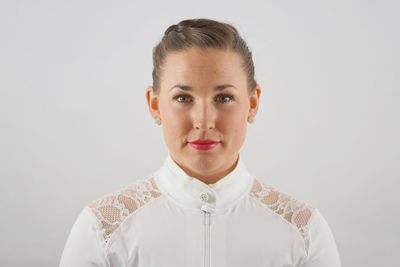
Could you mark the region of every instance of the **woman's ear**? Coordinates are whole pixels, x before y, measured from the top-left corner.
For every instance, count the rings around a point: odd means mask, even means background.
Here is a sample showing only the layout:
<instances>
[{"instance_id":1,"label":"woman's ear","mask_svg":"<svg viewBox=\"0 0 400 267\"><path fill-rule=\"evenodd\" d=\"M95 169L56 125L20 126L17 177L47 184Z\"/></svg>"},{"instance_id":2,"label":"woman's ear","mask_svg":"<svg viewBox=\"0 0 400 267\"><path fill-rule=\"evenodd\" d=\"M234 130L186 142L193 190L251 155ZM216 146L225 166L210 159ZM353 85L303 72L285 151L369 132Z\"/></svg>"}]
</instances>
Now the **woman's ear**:
<instances>
[{"instance_id":1,"label":"woman's ear","mask_svg":"<svg viewBox=\"0 0 400 267\"><path fill-rule=\"evenodd\" d=\"M146 95L146 99L151 116L155 119L160 118L159 104L159 100L158 96L155 92L153 86L152 87L151 85L147 87L145 97Z\"/></svg>"},{"instance_id":2,"label":"woman's ear","mask_svg":"<svg viewBox=\"0 0 400 267\"><path fill-rule=\"evenodd\" d=\"M254 118L258 110L260 98L261 93L261 89L259 85L257 83L257 85L253 91L252 95L250 95L249 100L250 101L249 104L250 104L249 115L250 116Z\"/></svg>"}]
</instances>

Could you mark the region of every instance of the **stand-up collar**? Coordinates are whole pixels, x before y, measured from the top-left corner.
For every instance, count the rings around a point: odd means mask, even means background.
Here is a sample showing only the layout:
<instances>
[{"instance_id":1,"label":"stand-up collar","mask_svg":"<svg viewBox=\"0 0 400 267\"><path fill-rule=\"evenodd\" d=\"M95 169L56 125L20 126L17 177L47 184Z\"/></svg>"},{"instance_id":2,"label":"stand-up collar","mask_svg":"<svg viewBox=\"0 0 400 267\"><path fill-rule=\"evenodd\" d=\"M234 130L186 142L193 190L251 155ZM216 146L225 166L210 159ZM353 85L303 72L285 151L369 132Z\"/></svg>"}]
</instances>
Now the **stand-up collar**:
<instances>
[{"instance_id":1,"label":"stand-up collar","mask_svg":"<svg viewBox=\"0 0 400 267\"><path fill-rule=\"evenodd\" d=\"M169 151L163 165L155 174L155 178L160 185L161 189L171 196L175 200L180 204L188 208L197 209L212 212L216 212L221 211L237 200L250 189L251 176L242 160L240 154L237 163L233 170L214 184L207 184L196 178L189 176L172 158Z\"/></svg>"}]
</instances>

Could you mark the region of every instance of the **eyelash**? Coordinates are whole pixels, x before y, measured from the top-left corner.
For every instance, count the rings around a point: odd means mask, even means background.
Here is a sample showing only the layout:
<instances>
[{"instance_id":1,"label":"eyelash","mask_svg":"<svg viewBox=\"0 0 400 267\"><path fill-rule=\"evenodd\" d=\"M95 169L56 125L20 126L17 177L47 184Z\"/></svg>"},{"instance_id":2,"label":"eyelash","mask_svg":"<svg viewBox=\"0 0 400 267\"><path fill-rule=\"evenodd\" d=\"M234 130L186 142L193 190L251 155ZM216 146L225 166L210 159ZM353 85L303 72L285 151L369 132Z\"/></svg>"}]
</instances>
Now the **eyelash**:
<instances>
[{"instance_id":1,"label":"eyelash","mask_svg":"<svg viewBox=\"0 0 400 267\"><path fill-rule=\"evenodd\" d=\"M217 98L222 96L223 97L229 97L230 99L230 100L225 102L223 101L220 103L228 103L234 101L234 96L229 94L221 94L216 97ZM176 102L184 104L186 104L189 102L182 102L177 100L178 98L183 97L192 97L189 95L178 95L173 98Z\"/></svg>"}]
</instances>

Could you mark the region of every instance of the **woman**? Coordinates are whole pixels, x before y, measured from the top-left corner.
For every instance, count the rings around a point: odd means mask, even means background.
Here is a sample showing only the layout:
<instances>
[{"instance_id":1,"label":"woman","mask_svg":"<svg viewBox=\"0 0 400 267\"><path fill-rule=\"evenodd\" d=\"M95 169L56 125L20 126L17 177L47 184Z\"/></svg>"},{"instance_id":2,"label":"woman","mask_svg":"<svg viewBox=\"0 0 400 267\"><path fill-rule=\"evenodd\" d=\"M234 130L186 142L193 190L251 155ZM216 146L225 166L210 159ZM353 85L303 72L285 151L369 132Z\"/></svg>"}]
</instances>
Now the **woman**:
<instances>
[{"instance_id":1,"label":"woman","mask_svg":"<svg viewBox=\"0 0 400 267\"><path fill-rule=\"evenodd\" d=\"M118 191L101 197L85 207L75 222L64 249L60 264L64 267L104 266L177 267L189 266L242 267L280 266L335 267L341 266L335 242L330 229L322 214L315 208L280 191L250 174L238 153L245 139L247 123L253 122L257 112L261 90L254 78L254 67L251 53L246 44L232 25L206 19L183 20L169 27L161 41L153 50L153 85L146 89L146 100L151 114L157 124L162 126L165 142L169 150L164 163L152 176L141 179Z\"/></svg>"}]
</instances>

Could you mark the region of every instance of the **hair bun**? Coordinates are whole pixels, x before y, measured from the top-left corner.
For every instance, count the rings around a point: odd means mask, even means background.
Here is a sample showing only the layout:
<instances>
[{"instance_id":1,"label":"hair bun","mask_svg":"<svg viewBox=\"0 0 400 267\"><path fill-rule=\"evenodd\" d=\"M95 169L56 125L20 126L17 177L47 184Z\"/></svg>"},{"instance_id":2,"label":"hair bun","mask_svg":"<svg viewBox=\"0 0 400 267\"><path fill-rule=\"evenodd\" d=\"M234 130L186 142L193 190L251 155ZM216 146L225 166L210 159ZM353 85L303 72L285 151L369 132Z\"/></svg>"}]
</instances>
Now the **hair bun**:
<instances>
[{"instance_id":1,"label":"hair bun","mask_svg":"<svg viewBox=\"0 0 400 267\"><path fill-rule=\"evenodd\" d=\"M166 30L164 34L165 35L167 35L172 31L176 29L178 25L174 24L170 26L166 29Z\"/></svg>"}]
</instances>

